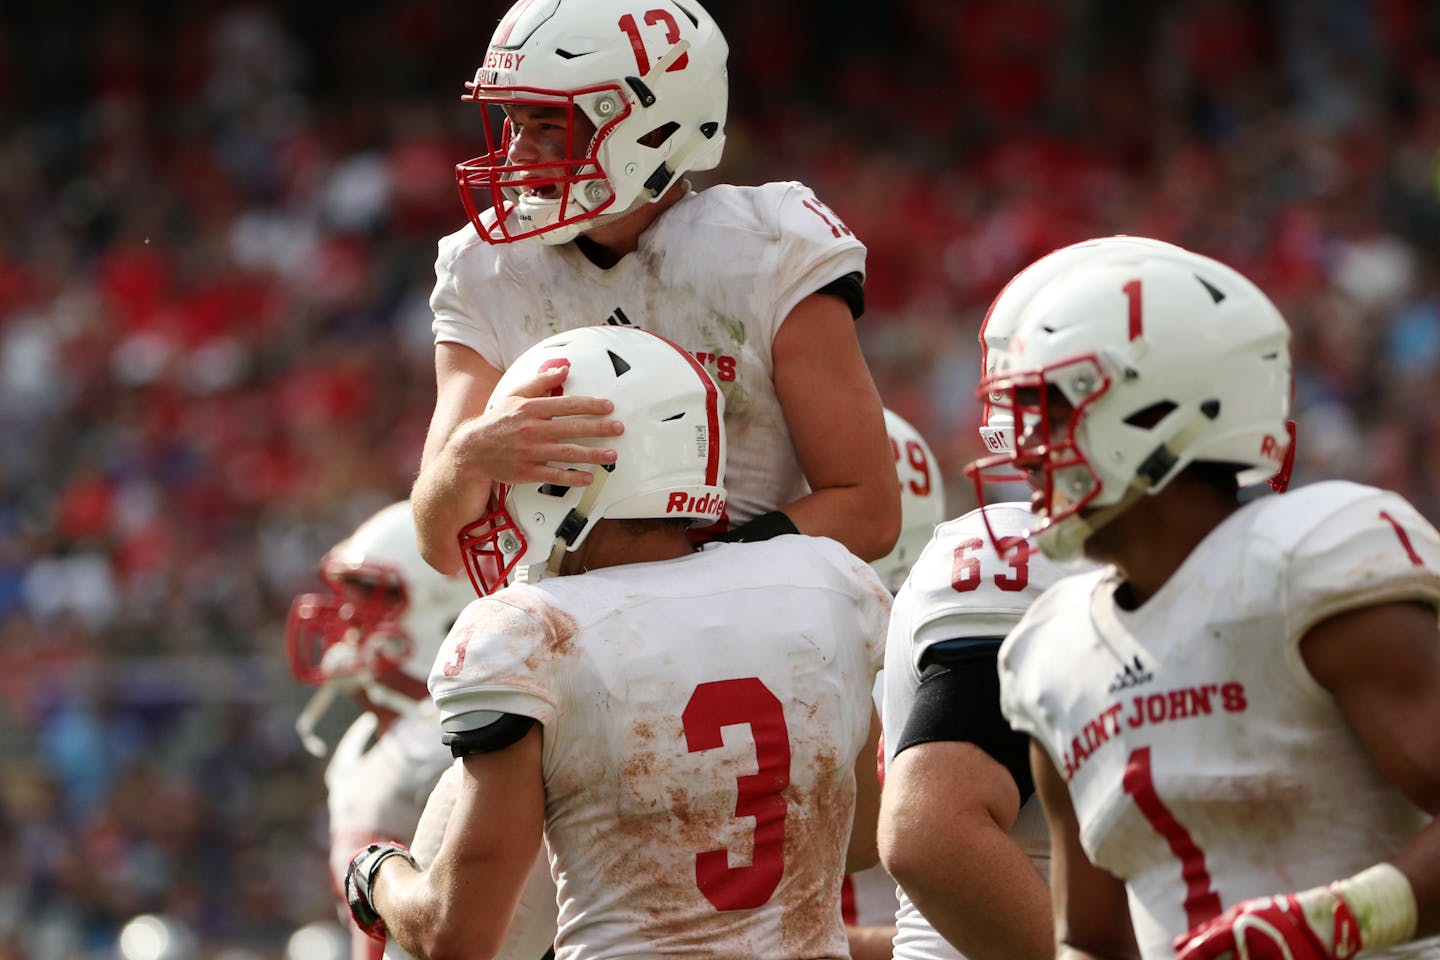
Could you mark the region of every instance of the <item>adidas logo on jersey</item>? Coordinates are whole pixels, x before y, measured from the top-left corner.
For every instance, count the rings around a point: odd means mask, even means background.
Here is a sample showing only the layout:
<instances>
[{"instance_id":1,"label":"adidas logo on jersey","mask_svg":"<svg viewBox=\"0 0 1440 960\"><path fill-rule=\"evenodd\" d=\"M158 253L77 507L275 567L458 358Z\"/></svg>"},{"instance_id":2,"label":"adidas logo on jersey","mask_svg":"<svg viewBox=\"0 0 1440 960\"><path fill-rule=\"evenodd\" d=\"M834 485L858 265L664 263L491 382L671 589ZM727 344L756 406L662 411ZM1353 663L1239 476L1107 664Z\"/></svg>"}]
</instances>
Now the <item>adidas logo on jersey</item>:
<instances>
[{"instance_id":1,"label":"adidas logo on jersey","mask_svg":"<svg viewBox=\"0 0 1440 960\"><path fill-rule=\"evenodd\" d=\"M1108 689L1108 693L1115 693L1127 689L1139 686L1152 680L1154 674L1145 667L1137 654L1130 663L1125 664L1120 672L1116 675Z\"/></svg>"},{"instance_id":2,"label":"adidas logo on jersey","mask_svg":"<svg viewBox=\"0 0 1440 960\"><path fill-rule=\"evenodd\" d=\"M605 324L613 326L634 326L620 307L617 307L613 313L605 319Z\"/></svg>"}]
</instances>

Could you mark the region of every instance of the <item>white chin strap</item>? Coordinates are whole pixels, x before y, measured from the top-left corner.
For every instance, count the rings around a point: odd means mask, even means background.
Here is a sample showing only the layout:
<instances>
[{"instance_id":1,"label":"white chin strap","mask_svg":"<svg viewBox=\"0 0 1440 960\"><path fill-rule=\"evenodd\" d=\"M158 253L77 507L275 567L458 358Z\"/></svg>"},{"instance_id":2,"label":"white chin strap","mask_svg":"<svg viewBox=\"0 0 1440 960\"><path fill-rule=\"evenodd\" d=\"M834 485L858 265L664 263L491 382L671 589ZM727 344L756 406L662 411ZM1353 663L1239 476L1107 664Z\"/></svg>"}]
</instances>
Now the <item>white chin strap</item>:
<instances>
[{"instance_id":1,"label":"white chin strap","mask_svg":"<svg viewBox=\"0 0 1440 960\"><path fill-rule=\"evenodd\" d=\"M1117 503L1098 509L1083 517L1078 514L1036 532L1035 539L1044 554L1051 560L1062 563L1079 558L1087 539L1126 510L1146 494L1147 490L1137 479L1130 484L1125 493Z\"/></svg>"},{"instance_id":2,"label":"white chin strap","mask_svg":"<svg viewBox=\"0 0 1440 960\"><path fill-rule=\"evenodd\" d=\"M323 759L329 752L329 745L315 733L315 727L333 702L336 695L334 684L326 683L315 692L298 715L295 722L295 728L304 749L315 758Z\"/></svg>"},{"instance_id":3,"label":"white chin strap","mask_svg":"<svg viewBox=\"0 0 1440 960\"><path fill-rule=\"evenodd\" d=\"M1080 555L1085 541L1144 496L1162 489L1178 472L1175 465L1179 462L1171 451L1188 449L1192 440L1208 422L1208 418L1199 410L1193 410L1187 422L1155 451L1171 453L1171 459L1166 469L1152 480L1145 478L1143 470L1132 477L1124 493L1116 503L1097 509L1083 518L1078 514L1037 533L1036 540L1047 557L1058 562L1076 559Z\"/></svg>"},{"instance_id":4,"label":"white chin strap","mask_svg":"<svg viewBox=\"0 0 1440 960\"><path fill-rule=\"evenodd\" d=\"M367 679L362 685L365 693L370 702L376 706L384 708L400 715L411 715L417 712L417 702L380 683Z\"/></svg>"},{"instance_id":5,"label":"white chin strap","mask_svg":"<svg viewBox=\"0 0 1440 960\"><path fill-rule=\"evenodd\" d=\"M567 515L567 519L572 515L579 517L582 524L582 531L587 523L597 501L601 490L610 476L610 471L602 468L594 471L592 482L585 490L576 506ZM556 536L549 557L544 568L544 576L558 576L565 555L572 547L562 537ZM577 533L577 547L579 534Z\"/></svg>"},{"instance_id":6,"label":"white chin strap","mask_svg":"<svg viewBox=\"0 0 1440 960\"><path fill-rule=\"evenodd\" d=\"M331 680L319 687L302 709L295 721L295 729L306 752L321 760L330 753L330 745L316 733L316 728L339 694L350 694L362 689L371 703L400 715L416 715L421 709L417 702L374 680L351 677Z\"/></svg>"},{"instance_id":7,"label":"white chin strap","mask_svg":"<svg viewBox=\"0 0 1440 960\"><path fill-rule=\"evenodd\" d=\"M537 238L547 245L559 245L570 241L582 234L614 222L631 214L650 201L642 195L636 199L629 207L619 212L604 214L578 221L538 234ZM553 201L558 205L560 201Z\"/></svg>"}]
</instances>

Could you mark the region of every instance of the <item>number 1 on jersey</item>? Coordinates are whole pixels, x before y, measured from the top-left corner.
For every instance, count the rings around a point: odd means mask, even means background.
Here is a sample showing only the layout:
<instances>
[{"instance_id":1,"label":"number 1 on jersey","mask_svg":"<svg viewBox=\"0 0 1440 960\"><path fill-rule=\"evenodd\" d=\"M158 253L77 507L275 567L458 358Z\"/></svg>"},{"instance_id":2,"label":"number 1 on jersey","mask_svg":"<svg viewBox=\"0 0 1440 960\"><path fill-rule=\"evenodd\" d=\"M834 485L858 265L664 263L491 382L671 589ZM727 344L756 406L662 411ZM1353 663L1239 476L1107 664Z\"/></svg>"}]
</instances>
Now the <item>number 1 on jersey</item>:
<instances>
[{"instance_id":1,"label":"number 1 on jersey","mask_svg":"<svg viewBox=\"0 0 1440 960\"><path fill-rule=\"evenodd\" d=\"M1136 748L1130 755L1123 774L1123 787L1152 828L1163 838L1180 863L1186 894L1183 904L1188 929L1192 930L1222 913L1221 901L1214 889L1204 853L1196 843L1187 828L1177 820L1159 795L1152 773L1150 747Z\"/></svg>"}]
</instances>

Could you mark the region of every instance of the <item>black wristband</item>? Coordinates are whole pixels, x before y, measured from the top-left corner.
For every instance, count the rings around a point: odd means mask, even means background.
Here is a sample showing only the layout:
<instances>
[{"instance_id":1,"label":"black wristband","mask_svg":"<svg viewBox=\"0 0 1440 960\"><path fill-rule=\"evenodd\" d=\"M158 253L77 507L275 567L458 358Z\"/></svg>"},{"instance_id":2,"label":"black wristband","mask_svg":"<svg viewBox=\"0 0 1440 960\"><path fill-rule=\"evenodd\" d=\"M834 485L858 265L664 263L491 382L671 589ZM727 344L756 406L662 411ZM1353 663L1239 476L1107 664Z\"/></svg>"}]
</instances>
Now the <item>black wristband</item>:
<instances>
[{"instance_id":1,"label":"black wristband","mask_svg":"<svg viewBox=\"0 0 1440 960\"><path fill-rule=\"evenodd\" d=\"M418 864L405 846L394 842L371 844L357 852L352 858L347 870L344 886L345 897L352 917L361 931L371 938L383 942L386 934L384 921L375 909L371 900L374 878L381 864L392 856L401 856L418 870Z\"/></svg>"},{"instance_id":2,"label":"black wristband","mask_svg":"<svg viewBox=\"0 0 1440 960\"><path fill-rule=\"evenodd\" d=\"M796 534L801 533L788 516L781 511L775 510L756 517L745 523L712 539L724 542L751 542L767 540L782 535Z\"/></svg>"}]
</instances>

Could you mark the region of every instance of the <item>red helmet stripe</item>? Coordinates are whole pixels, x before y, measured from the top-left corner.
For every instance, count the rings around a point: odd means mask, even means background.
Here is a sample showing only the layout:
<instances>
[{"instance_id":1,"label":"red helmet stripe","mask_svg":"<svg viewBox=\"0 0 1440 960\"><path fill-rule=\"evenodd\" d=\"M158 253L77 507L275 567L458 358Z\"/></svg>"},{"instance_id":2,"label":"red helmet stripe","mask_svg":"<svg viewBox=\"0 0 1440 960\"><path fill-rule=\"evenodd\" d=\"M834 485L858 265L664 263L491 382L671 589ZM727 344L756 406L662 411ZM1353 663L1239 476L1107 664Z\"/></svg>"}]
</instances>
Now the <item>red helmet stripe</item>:
<instances>
[{"instance_id":1,"label":"red helmet stripe","mask_svg":"<svg viewBox=\"0 0 1440 960\"><path fill-rule=\"evenodd\" d=\"M505 46L509 45L512 33L517 22L534 0L519 0L507 13L500 23L492 40L492 46Z\"/></svg>"},{"instance_id":2,"label":"red helmet stripe","mask_svg":"<svg viewBox=\"0 0 1440 960\"><path fill-rule=\"evenodd\" d=\"M667 338L644 329L644 332L661 339L681 354L695 371L704 386L706 395L707 437L707 451L706 484L710 486L718 485L720 431L718 407L718 392L713 380L694 356Z\"/></svg>"}]
</instances>

